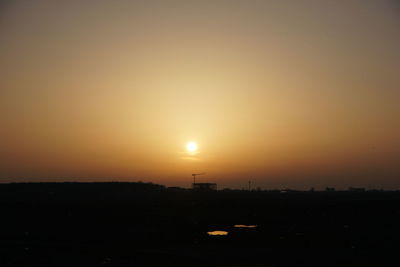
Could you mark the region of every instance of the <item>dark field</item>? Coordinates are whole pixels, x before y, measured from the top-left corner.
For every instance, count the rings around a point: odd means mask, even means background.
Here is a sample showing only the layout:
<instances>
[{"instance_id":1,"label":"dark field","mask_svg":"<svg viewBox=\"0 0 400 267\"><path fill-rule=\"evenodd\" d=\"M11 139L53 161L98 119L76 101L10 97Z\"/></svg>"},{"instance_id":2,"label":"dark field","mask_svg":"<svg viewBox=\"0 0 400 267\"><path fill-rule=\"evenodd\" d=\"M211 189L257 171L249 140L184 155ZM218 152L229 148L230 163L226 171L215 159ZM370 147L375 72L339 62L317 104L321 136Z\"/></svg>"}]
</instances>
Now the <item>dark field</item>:
<instances>
[{"instance_id":1,"label":"dark field","mask_svg":"<svg viewBox=\"0 0 400 267\"><path fill-rule=\"evenodd\" d=\"M95 183L91 184L71 183L47 184L0 184L0 266L205 266L276 266L290 264L322 264L326 265L369 264L380 266L390 264L399 264L400 238L400 192L369 191L365 192L290 192L286 193L272 192L221 191L205 193L167 190L162 186L140 183ZM206 231L223 230L230 232L227 236L208 236ZM233 228L234 224L255 224L258 228L246 229Z\"/></svg>"}]
</instances>

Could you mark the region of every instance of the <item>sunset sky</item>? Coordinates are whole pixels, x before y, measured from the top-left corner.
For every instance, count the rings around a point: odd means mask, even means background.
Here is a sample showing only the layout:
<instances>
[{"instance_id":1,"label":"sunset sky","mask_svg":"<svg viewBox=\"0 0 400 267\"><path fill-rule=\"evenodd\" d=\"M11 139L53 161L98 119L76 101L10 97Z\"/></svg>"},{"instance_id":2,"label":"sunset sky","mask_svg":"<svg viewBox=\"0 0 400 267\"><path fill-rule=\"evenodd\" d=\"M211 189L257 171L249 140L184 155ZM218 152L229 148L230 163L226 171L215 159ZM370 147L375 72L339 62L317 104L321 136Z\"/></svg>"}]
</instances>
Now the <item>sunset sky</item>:
<instances>
[{"instance_id":1,"label":"sunset sky","mask_svg":"<svg viewBox=\"0 0 400 267\"><path fill-rule=\"evenodd\" d=\"M243 188L252 179L254 187L271 188L322 189L326 187L346 188L350 186L393 189L400 189L400 4L396 1L300 1L212 0L152 1L37 1L1 1L0 9L0 182L43 181L144 181L173 186L190 187L193 172L207 172L198 182L217 182L219 187ZM187 142L196 142L198 150L193 152L186 150Z\"/></svg>"}]
</instances>

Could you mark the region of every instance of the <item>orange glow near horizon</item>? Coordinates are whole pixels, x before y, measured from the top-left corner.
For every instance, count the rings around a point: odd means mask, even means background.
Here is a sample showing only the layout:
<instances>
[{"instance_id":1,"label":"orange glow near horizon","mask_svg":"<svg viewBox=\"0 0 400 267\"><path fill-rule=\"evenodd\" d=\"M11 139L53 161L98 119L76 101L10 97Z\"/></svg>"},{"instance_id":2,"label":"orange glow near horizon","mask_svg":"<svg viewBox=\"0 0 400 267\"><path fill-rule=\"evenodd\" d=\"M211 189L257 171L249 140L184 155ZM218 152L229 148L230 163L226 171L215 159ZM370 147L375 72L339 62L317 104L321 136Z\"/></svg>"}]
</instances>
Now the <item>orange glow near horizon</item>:
<instances>
[{"instance_id":1,"label":"orange glow near horizon","mask_svg":"<svg viewBox=\"0 0 400 267\"><path fill-rule=\"evenodd\" d=\"M47 0L28 2L10 1L2 5L0 55L2 78L0 82L0 182L37 181L146 181L172 186L190 187L192 173L207 172L202 181L218 183L218 187L247 188L247 181L252 180L253 187L272 188L349 187L398 188L400 171L400 104L399 48L400 44L399 17L390 3L385 1L366 4L317 1L220 1L171 1L168 5L163 1L124 1L66 2L62 4Z\"/></svg>"}]
</instances>

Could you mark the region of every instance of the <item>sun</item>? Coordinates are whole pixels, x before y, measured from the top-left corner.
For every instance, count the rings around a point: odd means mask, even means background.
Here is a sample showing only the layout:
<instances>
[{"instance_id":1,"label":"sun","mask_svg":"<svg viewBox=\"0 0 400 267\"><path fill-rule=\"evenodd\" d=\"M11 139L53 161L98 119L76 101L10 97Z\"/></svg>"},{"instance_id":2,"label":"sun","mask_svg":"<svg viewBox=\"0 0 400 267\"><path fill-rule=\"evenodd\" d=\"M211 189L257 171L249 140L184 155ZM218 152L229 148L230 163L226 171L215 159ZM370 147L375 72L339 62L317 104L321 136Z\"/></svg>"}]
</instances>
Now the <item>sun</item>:
<instances>
[{"instance_id":1,"label":"sun","mask_svg":"<svg viewBox=\"0 0 400 267\"><path fill-rule=\"evenodd\" d=\"M198 147L196 142L188 142L186 146L187 151L191 153L195 153L198 149Z\"/></svg>"}]
</instances>

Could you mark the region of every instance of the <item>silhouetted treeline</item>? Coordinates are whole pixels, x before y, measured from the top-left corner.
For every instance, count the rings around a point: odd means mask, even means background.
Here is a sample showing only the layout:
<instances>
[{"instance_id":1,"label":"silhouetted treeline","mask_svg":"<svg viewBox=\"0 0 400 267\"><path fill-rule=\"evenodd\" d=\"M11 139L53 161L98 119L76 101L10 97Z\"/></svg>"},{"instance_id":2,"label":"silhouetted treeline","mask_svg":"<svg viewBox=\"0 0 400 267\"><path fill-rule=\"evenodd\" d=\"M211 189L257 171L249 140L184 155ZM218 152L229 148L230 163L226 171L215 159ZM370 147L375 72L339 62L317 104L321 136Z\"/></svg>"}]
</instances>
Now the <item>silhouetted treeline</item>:
<instances>
[{"instance_id":1,"label":"silhouetted treeline","mask_svg":"<svg viewBox=\"0 0 400 267\"><path fill-rule=\"evenodd\" d=\"M20 183L0 184L0 198L9 197L14 197L18 195L23 198L28 197L36 198L41 197L67 198L82 199L93 198L116 197L129 197L146 195L159 192L165 190L165 186L151 183L135 182L95 182L91 183L71 182L64 182L62 183Z\"/></svg>"}]
</instances>

